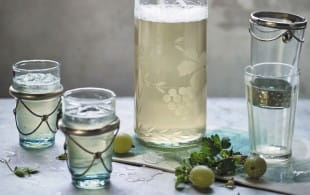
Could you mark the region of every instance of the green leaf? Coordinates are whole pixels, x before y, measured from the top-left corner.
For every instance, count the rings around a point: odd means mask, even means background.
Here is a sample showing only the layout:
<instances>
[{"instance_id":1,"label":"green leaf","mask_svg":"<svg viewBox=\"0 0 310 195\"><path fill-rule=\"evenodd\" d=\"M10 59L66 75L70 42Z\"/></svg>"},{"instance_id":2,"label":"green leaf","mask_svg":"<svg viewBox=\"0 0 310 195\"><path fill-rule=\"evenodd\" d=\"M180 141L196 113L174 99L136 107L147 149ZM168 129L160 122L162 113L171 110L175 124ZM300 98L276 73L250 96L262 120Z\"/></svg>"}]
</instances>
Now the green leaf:
<instances>
[{"instance_id":1,"label":"green leaf","mask_svg":"<svg viewBox=\"0 0 310 195\"><path fill-rule=\"evenodd\" d=\"M180 174L177 176L177 180L175 184L175 189L178 190L183 190L185 186L185 183L188 183L187 178L188 177L184 174Z\"/></svg>"},{"instance_id":2,"label":"green leaf","mask_svg":"<svg viewBox=\"0 0 310 195\"><path fill-rule=\"evenodd\" d=\"M185 187L185 185L183 181L181 180L177 180L175 184L175 189L179 191L183 190Z\"/></svg>"},{"instance_id":3,"label":"green leaf","mask_svg":"<svg viewBox=\"0 0 310 195\"><path fill-rule=\"evenodd\" d=\"M183 169L187 170L191 170L192 168L191 164L189 162L191 161L188 159L183 160L180 164L183 168Z\"/></svg>"},{"instance_id":4,"label":"green leaf","mask_svg":"<svg viewBox=\"0 0 310 195\"><path fill-rule=\"evenodd\" d=\"M183 168L179 166L180 167L176 167L175 172L175 176L177 176L181 174L184 174L184 172Z\"/></svg>"},{"instance_id":5,"label":"green leaf","mask_svg":"<svg viewBox=\"0 0 310 195\"><path fill-rule=\"evenodd\" d=\"M29 174L34 174L39 173L39 170L34 168L26 167L26 172Z\"/></svg>"},{"instance_id":6,"label":"green leaf","mask_svg":"<svg viewBox=\"0 0 310 195\"><path fill-rule=\"evenodd\" d=\"M204 164L206 160L205 155L202 153L195 152L193 153L192 153L189 160L192 167L200 164Z\"/></svg>"},{"instance_id":7,"label":"green leaf","mask_svg":"<svg viewBox=\"0 0 310 195\"><path fill-rule=\"evenodd\" d=\"M185 182L185 175L184 174L180 174L177 176L177 180L179 180Z\"/></svg>"},{"instance_id":8,"label":"green leaf","mask_svg":"<svg viewBox=\"0 0 310 195\"><path fill-rule=\"evenodd\" d=\"M56 157L56 159L61 160L67 160L67 155L68 154L64 153L59 155Z\"/></svg>"},{"instance_id":9,"label":"green leaf","mask_svg":"<svg viewBox=\"0 0 310 195\"><path fill-rule=\"evenodd\" d=\"M221 146L221 142L220 137L216 134L217 135L212 135L211 138L213 140L214 144L218 146L218 147Z\"/></svg>"},{"instance_id":10,"label":"green leaf","mask_svg":"<svg viewBox=\"0 0 310 195\"><path fill-rule=\"evenodd\" d=\"M220 153L220 156L224 158L226 158L230 156L230 152L226 150L222 150Z\"/></svg>"},{"instance_id":11,"label":"green leaf","mask_svg":"<svg viewBox=\"0 0 310 195\"><path fill-rule=\"evenodd\" d=\"M222 159L218 164L216 171L217 174L220 175L230 175L234 174L236 167L234 159L230 158L225 158L227 159Z\"/></svg>"},{"instance_id":12,"label":"green leaf","mask_svg":"<svg viewBox=\"0 0 310 195\"><path fill-rule=\"evenodd\" d=\"M223 137L221 141L221 145L223 149L227 149L231 146L230 139L227 137Z\"/></svg>"},{"instance_id":13,"label":"green leaf","mask_svg":"<svg viewBox=\"0 0 310 195\"><path fill-rule=\"evenodd\" d=\"M19 177L24 177L28 174L27 173L23 168L15 167L14 172L15 175Z\"/></svg>"},{"instance_id":14,"label":"green leaf","mask_svg":"<svg viewBox=\"0 0 310 195\"><path fill-rule=\"evenodd\" d=\"M218 135L212 135L212 136L208 138L204 138L202 141L202 143L201 152L208 156L216 156L221 150L221 143L220 139Z\"/></svg>"}]
</instances>

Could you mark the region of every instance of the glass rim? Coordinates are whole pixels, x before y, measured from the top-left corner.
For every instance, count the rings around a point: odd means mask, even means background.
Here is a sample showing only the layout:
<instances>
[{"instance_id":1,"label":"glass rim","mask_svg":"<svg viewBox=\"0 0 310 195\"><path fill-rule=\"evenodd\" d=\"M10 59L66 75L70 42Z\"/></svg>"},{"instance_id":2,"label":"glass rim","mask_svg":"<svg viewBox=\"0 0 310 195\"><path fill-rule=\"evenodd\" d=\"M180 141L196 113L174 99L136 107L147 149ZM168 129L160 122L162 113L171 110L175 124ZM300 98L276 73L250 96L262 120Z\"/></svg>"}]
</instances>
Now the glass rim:
<instances>
[{"instance_id":1,"label":"glass rim","mask_svg":"<svg viewBox=\"0 0 310 195\"><path fill-rule=\"evenodd\" d=\"M119 131L120 120L115 114L115 119L107 125L104 126L104 127L91 130L76 129L67 127L64 125L63 120L60 120L58 124L59 124L60 130L66 135L85 136L94 136L103 134L108 133L114 131ZM117 128L118 130L116 130Z\"/></svg>"},{"instance_id":2,"label":"glass rim","mask_svg":"<svg viewBox=\"0 0 310 195\"><path fill-rule=\"evenodd\" d=\"M59 68L61 64L58 62L54 60L44 59L32 59L30 60L25 60L19 61L14 64L13 65L13 71L18 72L36 72L47 71L54 70ZM47 68L43 68L33 69L22 68L22 66L26 64L41 63L47 63L45 62L52 64L53 66Z\"/></svg>"},{"instance_id":3,"label":"glass rim","mask_svg":"<svg viewBox=\"0 0 310 195\"><path fill-rule=\"evenodd\" d=\"M244 69L245 76L255 77L258 78L279 78L277 79L284 78L298 76L300 75L300 71L301 70L292 68L293 71L290 71L289 74L278 76L266 76L258 74L255 74L247 70L252 69L253 69L253 67L262 65L267 64L273 65L275 64L279 64L287 66L292 66L292 65L284 63L272 62L266 62L264 63L260 63L253 65L247 65Z\"/></svg>"},{"instance_id":4,"label":"glass rim","mask_svg":"<svg viewBox=\"0 0 310 195\"><path fill-rule=\"evenodd\" d=\"M262 25L262 26L280 29L285 29L294 30L301 29L305 29L307 24L307 20L303 17L295 14L281 12L265 11L255 11L251 13L249 21L258 25ZM270 20L271 19L278 19L290 21L291 23L272 20ZM270 18L268 21L268 19L265 18Z\"/></svg>"},{"instance_id":5,"label":"glass rim","mask_svg":"<svg viewBox=\"0 0 310 195\"><path fill-rule=\"evenodd\" d=\"M76 88L68 90L63 93L63 98L65 102L66 100L66 98L70 97L70 95L76 94L82 92L90 92L94 93L95 91L99 92L103 94L107 94L109 97L102 99L93 99L93 101L91 102L87 102L87 104L94 104L99 102L100 103L107 102L111 102L116 98L116 94L112 90L104 88L90 87L82 87L80 88ZM77 100L73 102L78 102L82 103L85 101L81 101ZM78 99L82 99L84 98L80 98L76 97Z\"/></svg>"}]
</instances>

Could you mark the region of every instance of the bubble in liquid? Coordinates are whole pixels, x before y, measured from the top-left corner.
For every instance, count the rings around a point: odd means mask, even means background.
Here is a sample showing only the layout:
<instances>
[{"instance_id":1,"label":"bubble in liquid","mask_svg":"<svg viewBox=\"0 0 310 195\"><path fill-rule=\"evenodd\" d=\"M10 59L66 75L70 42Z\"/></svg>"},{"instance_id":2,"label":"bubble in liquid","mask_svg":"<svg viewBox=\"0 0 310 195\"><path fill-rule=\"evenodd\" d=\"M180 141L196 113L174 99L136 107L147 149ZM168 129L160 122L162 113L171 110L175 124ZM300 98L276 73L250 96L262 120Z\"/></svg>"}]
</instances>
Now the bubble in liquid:
<instances>
[{"instance_id":1,"label":"bubble in liquid","mask_svg":"<svg viewBox=\"0 0 310 195\"><path fill-rule=\"evenodd\" d=\"M23 75L19 75L13 78L13 87L17 90L29 93L44 93L53 91L58 89L61 87L60 82L60 78L53 75L49 73L28 73Z\"/></svg>"},{"instance_id":2,"label":"bubble in liquid","mask_svg":"<svg viewBox=\"0 0 310 195\"><path fill-rule=\"evenodd\" d=\"M49 73L29 73L27 74L21 75L14 78L15 82L18 84L36 85L52 84L60 80L60 79Z\"/></svg>"}]
</instances>

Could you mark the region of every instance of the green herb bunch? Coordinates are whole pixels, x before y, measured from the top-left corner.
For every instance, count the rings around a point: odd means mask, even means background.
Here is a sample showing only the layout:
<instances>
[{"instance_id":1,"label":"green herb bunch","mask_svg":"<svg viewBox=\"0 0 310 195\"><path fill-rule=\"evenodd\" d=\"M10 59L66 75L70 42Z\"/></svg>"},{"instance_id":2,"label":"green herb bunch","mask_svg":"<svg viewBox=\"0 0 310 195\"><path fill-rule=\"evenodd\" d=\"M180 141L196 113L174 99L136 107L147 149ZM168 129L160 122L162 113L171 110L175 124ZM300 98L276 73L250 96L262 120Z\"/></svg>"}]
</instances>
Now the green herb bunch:
<instances>
[{"instance_id":1,"label":"green herb bunch","mask_svg":"<svg viewBox=\"0 0 310 195\"><path fill-rule=\"evenodd\" d=\"M231 175L235 174L237 168L244 164L247 156L242 155L240 152L235 152L231 146L230 139L226 137L220 138L217 134L210 137L204 137L202 140L200 150L197 152L193 152L188 159L183 160L180 164L175 170L175 174L177 178L175 185L176 190L180 190L184 188L184 184L190 184L189 175L192 168L198 165L205 165L212 169L216 175L222 176L227 175Z\"/></svg>"}]
</instances>

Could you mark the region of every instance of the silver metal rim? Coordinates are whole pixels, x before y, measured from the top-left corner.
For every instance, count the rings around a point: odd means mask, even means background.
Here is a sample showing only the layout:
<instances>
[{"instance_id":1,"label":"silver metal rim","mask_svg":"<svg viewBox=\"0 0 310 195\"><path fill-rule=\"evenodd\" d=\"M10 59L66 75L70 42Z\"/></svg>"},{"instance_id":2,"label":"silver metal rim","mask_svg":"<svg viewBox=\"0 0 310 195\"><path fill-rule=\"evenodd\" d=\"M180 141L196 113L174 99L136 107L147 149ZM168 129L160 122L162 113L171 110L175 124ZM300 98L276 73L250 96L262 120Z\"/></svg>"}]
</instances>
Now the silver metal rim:
<instances>
[{"instance_id":1,"label":"silver metal rim","mask_svg":"<svg viewBox=\"0 0 310 195\"><path fill-rule=\"evenodd\" d=\"M118 129L120 125L120 121L118 117L116 115L116 119L109 124L101 128L97 129L88 130L76 129L69 128L64 125L61 119L59 122L59 127L64 134L80 136L93 136L102 134L113 131L116 129Z\"/></svg>"},{"instance_id":2,"label":"silver metal rim","mask_svg":"<svg viewBox=\"0 0 310 195\"><path fill-rule=\"evenodd\" d=\"M56 97L61 96L63 92L63 86L62 86L57 90L53 92L47 93L38 94L24 93L17 90L11 86L10 86L9 90L9 94L14 97L17 98L27 100L44 100Z\"/></svg>"},{"instance_id":3,"label":"silver metal rim","mask_svg":"<svg viewBox=\"0 0 310 195\"><path fill-rule=\"evenodd\" d=\"M293 14L279 12L261 11L254 11L256 12L252 12L250 18L250 22L253 23L267 27L275 28L280 29L288 29L292 30L305 29L307 24L307 20L303 17ZM285 19L290 21L293 23L271 21L267 19L264 18L268 17L267 18L281 19Z\"/></svg>"}]
</instances>

